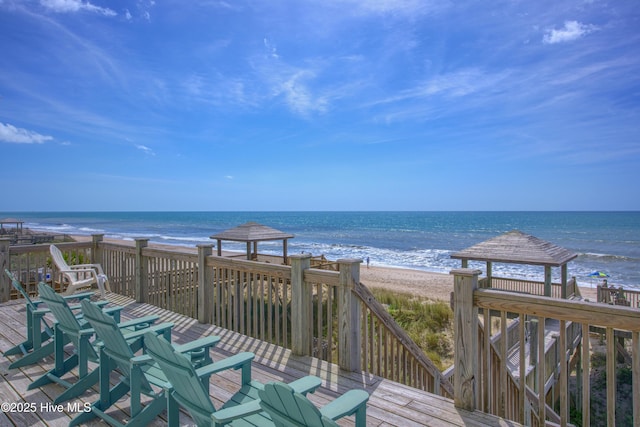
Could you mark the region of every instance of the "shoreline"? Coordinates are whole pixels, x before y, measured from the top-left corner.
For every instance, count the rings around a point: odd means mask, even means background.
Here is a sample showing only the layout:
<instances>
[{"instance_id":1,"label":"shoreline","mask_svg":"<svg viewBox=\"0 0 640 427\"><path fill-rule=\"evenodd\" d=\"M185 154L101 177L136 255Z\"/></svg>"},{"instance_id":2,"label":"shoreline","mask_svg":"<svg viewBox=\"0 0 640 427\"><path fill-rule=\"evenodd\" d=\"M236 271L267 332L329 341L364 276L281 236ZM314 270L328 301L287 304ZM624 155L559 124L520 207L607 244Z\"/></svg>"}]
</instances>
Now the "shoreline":
<instances>
[{"instance_id":1,"label":"shoreline","mask_svg":"<svg viewBox=\"0 0 640 427\"><path fill-rule=\"evenodd\" d=\"M449 274L401 267L376 266L372 265L368 267L363 263L360 268L360 281L370 288L384 289L401 293L410 294L424 298L449 303L450 295L453 290L453 276ZM596 302L597 296L597 288L579 286L583 298ZM197 252L197 249L175 245L155 243L149 243L149 246L174 250L178 249L188 252ZM133 241L104 237L105 242L133 244ZM91 236L71 235L70 237L79 241L91 241ZM222 251L224 256L237 255L242 252Z\"/></svg>"}]
</instances>

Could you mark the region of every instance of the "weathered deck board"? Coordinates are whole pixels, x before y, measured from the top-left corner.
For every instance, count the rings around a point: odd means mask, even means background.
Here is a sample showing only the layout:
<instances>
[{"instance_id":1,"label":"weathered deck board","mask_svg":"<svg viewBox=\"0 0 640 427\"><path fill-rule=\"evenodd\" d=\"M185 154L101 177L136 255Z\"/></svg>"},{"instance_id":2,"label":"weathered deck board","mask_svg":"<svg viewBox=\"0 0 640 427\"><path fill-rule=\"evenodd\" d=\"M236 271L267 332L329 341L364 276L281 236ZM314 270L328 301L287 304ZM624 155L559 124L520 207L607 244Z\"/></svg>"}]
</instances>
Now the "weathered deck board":
<instances>
[{"instance_id":1,"label":"weathered deck board","mask_svg":"<svg viewBox=\"0 0 640 427\"><path fill-rule=\"evenodd\" d=\"M289 381L311 374L321 377L324 385L309 398L320 407L351 388L364 388L372 395L368 403L367 424L373 426L508 426L517 424L478 412L472 413L456 409L450 400L371 375L341 371L337 366L314 358L293 356L289 350L210 325L199 324L196 320L145 304L139 304L128 298L111 293L108 298L114 303L125 307L122 313L122 320L152 314L158 314L163 321L174 322L173 342L182 343L207 335L218 335L223 339L213 352L214 358L224 357L242 351L253 351L256 355L253 367L253 378L264 383L273 380ZM46 405L63 389L58 384L51 384L35 390L27 390L28 384L52 366L52 358L45 359L39 364L9 371L8 366L14 356L0 357L0 403L35 403L36 411L0 413L0 425L63 426L76 414L64 405L63 412L46 410ZM26 331L24 324L25 308L21 301L12 301L0 305L0 350L4 351L24 339ZM211 391L214 403L217 407L237 390L240 376L239 372L233 371L213 376ZM72 399L70 403L81 404L94 401L97 397L95 388L77 399ZM119 402L118 418L125 419L127 415L127 399ZM192 422L186 413L181 413L181 425L188 425ZM353 425L353 420L349 418L340 421L340 425ZM165 425L164 419L158 418L154 425Z\"/></svg>"}]
</instances>

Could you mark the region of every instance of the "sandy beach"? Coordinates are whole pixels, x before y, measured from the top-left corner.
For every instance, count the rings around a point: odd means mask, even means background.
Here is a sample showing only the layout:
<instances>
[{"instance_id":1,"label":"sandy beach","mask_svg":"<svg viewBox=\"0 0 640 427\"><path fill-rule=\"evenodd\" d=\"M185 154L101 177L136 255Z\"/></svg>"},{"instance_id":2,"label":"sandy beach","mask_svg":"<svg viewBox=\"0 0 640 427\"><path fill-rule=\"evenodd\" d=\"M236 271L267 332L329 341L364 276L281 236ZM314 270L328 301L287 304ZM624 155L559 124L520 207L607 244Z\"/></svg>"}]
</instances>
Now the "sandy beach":
<instances>
[{"instance_id":1,"label":"sandy beach","mask_svg":"<svg viewBox=\"0 0 640 427\"><path fill-rule=\"evenodd\" d=\"M383 267L370 266L369 268L362 266L360 272L360 281L368 287L373 288L381 288L415 295L435 300L450 301L450 294L453 290L453 276L448 274L401 268Z\"/></svg>"}]
</instances>

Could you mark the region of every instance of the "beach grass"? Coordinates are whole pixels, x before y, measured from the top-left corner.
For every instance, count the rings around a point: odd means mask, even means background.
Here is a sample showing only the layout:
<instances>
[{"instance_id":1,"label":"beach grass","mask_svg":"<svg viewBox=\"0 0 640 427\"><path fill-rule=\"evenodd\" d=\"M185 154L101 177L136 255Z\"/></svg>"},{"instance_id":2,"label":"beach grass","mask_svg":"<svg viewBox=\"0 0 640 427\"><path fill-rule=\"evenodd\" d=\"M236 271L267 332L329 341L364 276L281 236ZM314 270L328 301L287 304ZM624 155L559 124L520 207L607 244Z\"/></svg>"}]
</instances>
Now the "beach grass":
<instances>
[{"instance_id":1,"label":"beach grass","mask_svg":"<svg viewBox=\"0 0 640 427\"><path fill-rule=\"evenodd\" d=\"M411 338L425 353L441 371L453 364L453 313L449 305L442 301L438 301L405 293L381 289L372 289L372 293L379 302L384 305L389 313L402 328L408 333Z\"/></svg>"}]
</instances>

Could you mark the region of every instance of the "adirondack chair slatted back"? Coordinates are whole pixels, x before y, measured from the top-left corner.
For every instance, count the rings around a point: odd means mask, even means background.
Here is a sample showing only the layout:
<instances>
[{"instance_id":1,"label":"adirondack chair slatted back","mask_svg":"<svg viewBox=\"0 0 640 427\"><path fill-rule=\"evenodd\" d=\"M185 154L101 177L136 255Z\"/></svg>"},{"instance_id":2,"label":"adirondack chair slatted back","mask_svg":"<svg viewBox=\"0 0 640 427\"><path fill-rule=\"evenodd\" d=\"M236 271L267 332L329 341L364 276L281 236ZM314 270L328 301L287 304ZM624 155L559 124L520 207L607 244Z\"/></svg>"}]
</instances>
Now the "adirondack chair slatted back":
<instances>
[{"instance_id":1,"label":"adirondack chair slatted back","mask_svg":"<svg viewBox=\"0 0 640 427\"><path fill-rule=\"evenodd\" d=\"M7 269L5 269L5 272L12 282L12 286L18 291L25 300L26 305L32 308L30 309L37 310L36 304L34 304L29 295L24 289L22 285L12 273Z\"/></svg>"},{"instance_id":2,"label":"adirondack chair slatted back","mask_svg":"<svg viewBox=\"0 0 640 427\"><path fill-rule=\"evenodd\" d=\"M5 272L12 281L12 285L22 296L25 300L26 307L27 305L32 312L38 309L37 304L32 301L28 293L24 289L21 284L17 279L9 270L5 269ZM53 334L51 327L43 317L42 322L45 328L48 333Z\"/></svg>"},{"instance_id":3,"label":"adirondack chair slatted back","mask_svg":"<svg viewBox=\"0 0 640 427\"><path fill-rule=\"evenodd\" d=\"M211 414L216 411L210 399L208 391L200 380L192 363L186 355L176 352L167 340L152 333L145 333L145 343L147 352L158 364L174 388L172 394L175 399L189 411L198 426L211 426Z\"/></svg>"},{"instance_id":4,"label":"adirondack chair slatted back","mask_svg":"<svg viewBox=\"0 0 640 427\"><path fill-rule=\"evenodd\" d=\"M103 352L111 359L113 360L125 378L130 379L131 370L136 370L137 375L142 381L142 389L146 391L151 391L152 389L139 367L132 364L130 359L134 357L134 353L124 337L115 320L110 316L106 314L95 304L84 299L81 303L83 313L85 318L93 328L97 336L104 344Z\"/></svg>"},{"instance_id":5,"label":"adirondack chair slatted back","mask_svg":"<svg viewBox=\"0 0 640 427\"><path fill-rule=\"evenodd\" d=\"M54 334L52 327L44 317L44 311L39 309L40 300L33 301L13 274L6 268L5 272L10 279L14 288L20 293L25 301L27 334L25 341L15 345L2 353L6 356L13 355L23 355L9 364L9 369L12 369L33 364L50 354L53 350L53 345L50 340Z\"/></svg>"},{"instance_id":6,"label":"adirondack chair slatted back","mask_svg":"<svg viewBox=\"0 0 640 427\"><path fill-rule=\"evenodd\" d=\"M260 390L259 394L261 401L260 405L271 417L274 423L278 427L286 427L294 425L313 427L335 427L339 425L336 422L323 416L313 403L299 393L295 393L293 389L288 385L281 382L273 382L265 385L264 390Z\"/></svg>"},{"instance_id":7,"label":"adirondack chair slatted back","mask_svg":"<svg viewBox=\"0 0 640 427\"><path fill-rule=\"evenodd\" d=\"M78 273L67 272L71 270L62 253L58 247L54 245L50 245L50 251L53 261L58 269L61 271L65 271L68 273L65 273L72 282L79 281Z\"/></svg>"},{"instance_id":8,"label":"adirondack chair slatted back","mask_svg":"<svg viewBox=\"0 0 640 427\"><path fill-rule=\"evenodd\" d=\"M53 313L58 323L58 328L67 335L74 345L79 346L78 334L80 330L89 327L85 322L80 322L73 313L66 300L54 291L51 287L46 284L41 282L38 287L40 298L47 304L47 308ZM94 350L90 348L92 358L98 358Z\"/></svg>"}]
</instances>

